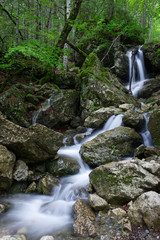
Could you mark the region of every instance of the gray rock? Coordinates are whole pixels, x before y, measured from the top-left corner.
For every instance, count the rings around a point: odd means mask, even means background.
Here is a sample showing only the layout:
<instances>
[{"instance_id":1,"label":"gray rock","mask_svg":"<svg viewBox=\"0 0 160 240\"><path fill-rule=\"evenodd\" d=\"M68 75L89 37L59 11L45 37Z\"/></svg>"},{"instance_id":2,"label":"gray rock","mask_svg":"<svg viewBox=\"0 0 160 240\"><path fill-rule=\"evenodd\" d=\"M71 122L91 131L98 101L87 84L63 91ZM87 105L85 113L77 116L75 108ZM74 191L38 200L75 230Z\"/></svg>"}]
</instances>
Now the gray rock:
<instances>
[{"instance_id":1,"label":"gray rock","mask_svg":"<svg viewBox=\"0 0 160 240\"><path fill-rule=\"evenodd\" d=\"M19 89L14 86L8 90L4 92L0 95L0 111L7 116L7 118L15 123L20 125L24 127L28 127L29 126L29 122L27 120L27 108L25 104L25 94L20 91Z\"/></svg>"},{"instance_id":2,"label":"gray rock","mask_svg":"<svg viewBox=\"0 0 160 240\"><path fill-rule=\"evenodd\" d=\"M90 141L83 144L80 150L80 152L85 162L87 162L90 166L95 167L109 162L118 161L122 157L126 157L130 156L133 152L133 149L142 143L141 136L132 129L131 128L123 127L117 127L116 129L110 130L98 135L97 137Z\"/></svg>"},{"instance_id":3,"label":"gray rock","mask_svg":"<svg viewBox=\"0 0 160 240\"><path fill-rule=\"evenodd\" d=\"M44 236L39 239L41 240L52 240L56 239L52 236L51 236L47 235L49 236Z\"/></svg>"},{"instance_id":4,"label":"gray rock","mask_svg":"<svg viewBox=\"0 0 160 240\"><path fill-rule=\"evenodd\" d=\"M59 148L61 147L63 135L59 133L52 130L42 125L38 124L36 124L27 129L19 126L13 123L6 119L5 118L1 113L0 115L0 133L1 131L0 140L0 144L6 145L8 149L13 151L16 155L18 159L19 158L28 163L32 163L43 162L50 159L53 159Z\"/></svg>"},{"instance_id":5,"label":"gray rock","mask_svg":"<svg viewBox=\"0 0 160 240\"><path fill-rule=\"evenodd\" d=\"M91 184L93 185L93 187L98 195L105 199L110 203L115 205L119 205L124 204L135 198L139 196L146 191L154 189L160 187L160 181L158 177L152 174L158 173L160 169L160 164L156 164L154 167L154 164L137 160L131 159L133 160L127 160L121 161L117 163L112 163L100 166L93 170L89 175Z\"/></svg>"},{"instance_id":6,"label":"gray rock","mask_svg":"<svg viewBox=\"0 0 160 240\"><path fill-rule=\"evenodd\" d=\"M88 236L92 237L96 235L97 235L95 225L95 215L90 208L86 205L82 199L78 199L74 205L73 208L73 212L74 222L73 226L74 234L82 236Z\"/></svg>"},{"instance_id":7,"label":"gray rock","mask_svg":"<svg viewBox=\"0 0 160 240\"><path fill-rule=\"evenodd\" d=\"M79 164L75 159L64 155L65 156L59 156L58 160L51 161L47 162L47 171L53 175L53 176L58 177L59 177L67 175L72 175L78 173L79 169L80 169L80 165Z\"/></svg>"},{"instance_id":8,"label":"gray rock","mask_svg":"<svg viewBox=\"0 0 160 240\"><path fill-rule=\"evenodd\" d=\"M48 108L41 106L41 110L39 114L36 122L44 125L50 128L62 126L71 122L76 117L79 107L79 93L75 90L58 90L60 91L55 91L50 99L50 105Z\"/></svg>"},{"instance_id":9,"label":"gray rock","mask_svg":"<svg viewBox=\"0 0 160 240\"><path fill-rule=\"evenodd\" d=\"M104 123L108 120L107 119L113 115L117 115L123 112L122 111L122 110L118 108L112 106L110 107L104 108L104 107L91 113L90 116L85 119L84 126L92 128L98 128Z\"/></svg>"},{"instance_id":10,"label":"gray rock","mask_svg":"<svg viewBox=\"0 0 160 240\"><path fill-rule=\"evenodd\" d=\"M136 129L138 131L140 131L144 125L145 123L145 119L143 115L136 112L130 111L130 110L128 111L124 114L123 121L126 126L129 127Z\"/></svg>"},{"instance_id":11,"label":"gray rock","mask_svg":"<svg viewBox=\"0 0 160 240\"><path fill-rule=\"evenodd\" d=\"M107 210L111 207L110 206L104 199L100 197L96 194L90 194L89 196L89 200L88 198L90 206L97 211L103 210Z\"/></svg>"},{"instance_id":12,"label":"gray rock","mask_svg":"<svg viewBox=\"0 0 160 240\"><path fill-rule=\"evenodd\" d=\"M135 157L139 158L140 159L147 158L153 156L160 156L160 151L157 149L153 147L148 147L142 144L143 145L140 145L137 149L136 147L135 153Z\"/></svg>"},{"instance_id":13,"label":"gray rock","mask_svg":"<svg viewBox=\"0 0 160 240\"><path fill-rule=\"evenodd\" d=\"M160 87L160 81L158 79L152 78L154 79L150 79L145 82L142 89L139 91L138 96L140 98L146 99L147 98L154 96L156 93L157 91L159 95Z\"/></svg>"},{"instance_id":14,"label":"gray rock","mask_svg":"<svg viewBox=\"0 0 160 240\"><path fill-rule=\"evenodd\" d=\"M41 178L38 184L37 191L41 194L50 194L54 186L58 185L59 184L59 180L51 175L47 173L46 174L42 179Z\"/></svg>"},{"instance_id":15,"label":"gray rock","mask_svg":"<svg viewBox=\"0 0 160 240\"><path fill-rule=\"evenodd\" d=\"M120 51L116 51L115 54L114 59L114 63L116 75L122 79L128 80L128 73L129 65L128 58L124 52Z\"/></svg>"},{"instance_id":16,"label":"gray rock","mask_svg":"<svg viewBox=\"0 0 160 240\"><path fill-rule=\"evenodd\" d=\"M26 240L26 237L23 235L8 235L1 237L0 240Z\"/></svg>"},{"instance_id":17,"label":"gray rock","mask_svg":"<svg viewBox=\"0 0 160 240\"><path fill-rule=\"evenodd\" d=\"M11 152L4 146L0 145L0 190L8 190L12 183L13 174L13 170L16 159L15 155Z\"/></svg>"},{"instance_id":18,"label":"gray rock","mask_svg":"<svg viewBox=\"0 0 160 240\"><path fill-rule=\"evenodd\" d=\"M157 107L159 108L152 111L154 112L151 112L149 121L148 126L148 128L151 134L154 145L154 146L160 150L160 120L159 122L160 116L160 107Z\"/></svg>"},{"instance_id":19,"label":"gray rock","mask_svg":"<svg viewBox=\"0 0 160 240\"><path fill-rule=\"evenodd\" d=\"M81 95L80 102L82 110L82 117L83 119L87 118L90 114L92 112L102 107L106 107L113 106L117 107L121 104L126 103L131 103L135 105L139 106L137 99L130 95L129 91L125 89L123 85L121 84L120 83L116 77L110 73L104 70L100 61L96 55L92 53L86 58L86 59L82 67L81 72L79 76L80 80Z\"/></svg>"},{"instance_id":20,"label":"gray rock","mask_svg":"<svg viewBox=\"0 0 160 240\"><path fill-rule=\"evenodd\" d=\"M144 193L140 196L137 198L135 202L130 204L128 211L128 214L131 221L134 225L139 226L143 226L144 222L146 224L149 229L154 228L159 228L160 226L160 194L156 193L157 192L149 191L151 192Z\"/></svg>"},{"instance_id":21,"label":"gray rock","mask_svg":"<svg viewBox=\"0 0 160 240\"><path fill-rule=\"evenodd\" d=\"M25 162L21 161L23 160L19 160L16 162L15 169L13 174L13 178L17 181L26 181L28 177L29 174L28 167Z\"/></svg>"}]
</instances>

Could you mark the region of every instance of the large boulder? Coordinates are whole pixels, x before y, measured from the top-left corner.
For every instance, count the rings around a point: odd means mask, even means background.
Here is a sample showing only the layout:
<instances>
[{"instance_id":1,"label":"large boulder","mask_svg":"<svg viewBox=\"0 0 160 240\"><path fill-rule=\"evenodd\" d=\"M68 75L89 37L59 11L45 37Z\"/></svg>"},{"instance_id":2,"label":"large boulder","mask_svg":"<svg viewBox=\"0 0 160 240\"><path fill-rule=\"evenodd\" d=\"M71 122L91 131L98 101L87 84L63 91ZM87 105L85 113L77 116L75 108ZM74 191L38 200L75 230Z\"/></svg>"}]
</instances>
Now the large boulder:
<instances>
[{"instance_id":1,"label":"large boulder","mask_svg":"<svg viewBox=\"0 0 160 240\"><path fill-rule=\"evenodd\" d=\"M21 159L26 162L28 163L32 163L43 162L50 159L53 159L62 144L62 140L63 136L59 133L52 130L42 125L38 124L33 125L29 128L27 129L19 126L13 123L8 120L1 114L0 115L0 133L1 131L0 140L0 144L1 144L5 145L8 149L13 151L16 154L17 158Z\"/></svg>"},{"instance_id":2,"label":"large boulder","mask_svg":"<svg viewBox=\"0 0 160 240\"><path fill-rule=\"evenodd\" d=\"M93 211L86 205L82 199L78 199L74 205L73 208L73 214L74 220L73 229L75 234L83 236L88 236L92 237L96 235L95 221L96 217Z\"/></svg>"},{"instance_id":3,"label":"large boulder","mask_svg":"<svg viewBox=\"0 0 160 240\"><path fill-rule=\"evenodd\" d=\"M8 190L12 183L13 174L13 170L16 159L15 155L12 152L8 151L6 147L1 145L0 146L0 190Z\"/></svg>"},{"instance_id":4,"label":"large boulder","mask_svg":"<svg viewBox=\"0 0 160 240\"><path fill-rule=\"evenodd\" d=\"M131 221L134 225L139 226L143 226L144 222L150 230L151 229L153 228L156 229L160 227L160 194L157 194L159 193L153 191L149 191L149 192L144 193L139 197L137 198L135 202L130 204L128 211L128 214Z\"/></svg>"},{"instance_id":5,"label":"large boulder","mask_svg":"<svg viewBox=\"0 0 160 240\"><path fill-rule=\"evenodd\" d=\"M14 86L8 90L0 94L0 111L7 116L9 120L13 121L13 122L22 126L25 127L29 126L29 122L27 120L27 108L25 104L25 94L16 87Z\"/></svg>"},{"instance_id":6,"label":"large boulder","mask_svg":"<svg viewBox=\"0 0 160 240\"><path fill-rule=\"evenodd\" d=\"M129 78L128 71L129 67L129 63L127 55L123 52L119 50L115 52L114 59L115 72L118 77L124 81L125 84L127 82Z\"/></svg>"},{"instance_id":7,"label":"large boulder","mask_svg":"<svg viewBox=\"0 0 160 240\"><path fill-rule=\"evenodd\" d=\"M149 130L151 134L154 145L156 148L160 149L160 123L159 118L160 120L160 106L157 110L156 108L153 112L151 112L149 121L148 126Z\"/></svg>"},{"instance_id":8,"label":"large boulder","mask_svg":"<svg viewBox=\"0 0 160 240\"><path fill-rule=\"evenodd\" d=\"M129 92L118 80L114 75L108 72L103 68L101 63L97 56L95 54L91 53L86 59L81 70L79 77L81 92L81 96L80 101L82 112L82 118L84 119L89 116L90 113L100 108L101 107L106 107L113 106L117 107L121 104L126 103L131 103L135 105L139 105L138 100L132 96Z\"/></svg>"},{"instance_id":9,"label":"large boulder","mask_svg":"<svg viewBox=\"0 0 160 240\"><path fill-rule=\"evenodd\" d=\"M143 193L150 190L158 188L160 185L159 174L160 168L160 164L153 162L155 163L144 162L140 160L136 160L127 160L121 161L117 163L112 163L100 166L95 169L90 173L89 178L90 176L90 181L97 194L108 201L110 203L116 205L122 205L139 196Z\"/></svg>"},{"instance_id":10,"label":"large boulder","mask_svg":"<svg viewBox=\"0 0 160 240\"><path fill-rule=\"evenodd\" d=\"M158 96L160 89L160 79L158 78L152 78L154 79L150 79L144 82L143 88L138 92L138 96L139 98L143 98L145 99L153 96L157 94Z\"/></svg>"},{"instance_id":11,"label":"large boulder","mask_svg":"<svg viewBox=\"0 0 160 240\"><path fill-rule=\"evenodd\" d=\"M95 111L94 111L85 119L84 126L92 128L99 128L102 124L106 122L107 119L113 115L117 115L123 112L122 111L122 110L113 106L109 107L103 108L105 107L103 107Z\"/></svg>"},{"instance_id":12,"label":"large boulder","mask_svg":"<svg viewBox=\"0 0 160 240\"><path fill-rule=\"evenodd\" d=\"M52 93L52 94L49 100L44 104L42 104L37 113L37 120L36 118L37 123L43 124L44 125L50 128L62 126L69 123L75 118L78 113L79 107L79 93L75 90L61 90L57 91L57 90Z\"/></svg>"},{"instance_id":13,"label":"large boulder","mask_svg":"<svg viewBox=\"0 0 160 240\"><path fill-rule=\"evenodd\" d=\"M97 137L90 141L83 144L80 150L81 155L85 162L86 162L92 167L100 166L100 165L111 162L115 161L119 161L120 158L122 158L130 156L133 152L134 148L135 148L141 144L142 142L141 136L132 129L127 127L117 127L116 129L110 130L98 135Z\"/></svg>"},{"instance_id":14,"label":"large boulder","mask_svg":"<svg viewBox=\"0 0 160 240\"><path fill-rule=\"evenodd\" d=\"M138 113L139 112L136 112L128 110L124 115L123 120L124 124L128 127L130 127L136 129L138 131L140 131L144 125L145 123L145 119L143 115Z\"/></svg>"},{"instance_id":15,"label":"large boulder","mask_svg":"<svg viewBox=\"0 0 160 240\"><path fill-rule=\"evenodd\" d=\"M80 166L78 162L73 158L66 156L61 155L57 160L55 160L47 162L47 171L53 175L54 176L59 177L67 175L72 175L78 173Z\"/></svg>"}]
</instances>

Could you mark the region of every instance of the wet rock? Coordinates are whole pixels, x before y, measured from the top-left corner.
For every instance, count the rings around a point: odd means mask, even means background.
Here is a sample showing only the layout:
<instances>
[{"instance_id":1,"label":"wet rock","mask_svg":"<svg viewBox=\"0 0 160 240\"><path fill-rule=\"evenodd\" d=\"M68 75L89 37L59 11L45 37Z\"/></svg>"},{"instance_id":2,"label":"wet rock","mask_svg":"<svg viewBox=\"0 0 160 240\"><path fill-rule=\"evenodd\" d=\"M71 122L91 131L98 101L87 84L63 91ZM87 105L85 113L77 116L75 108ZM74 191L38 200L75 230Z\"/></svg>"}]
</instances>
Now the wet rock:
<instances>
[{"instance_id":1,"label":"wet rock","mask_svg":"<svg viewBox=\"0 0 160 240\"><path fill-rule=\"evenodd\" d=\"M142 89L139 91L138 96L140 98L141 98L145 99L153 96L156 95L156 91L158 95L159 94L160 88L160 81L157 79L153 79L155 78L151 79L150 79L145 82Z\"/></svg>"},{"instance_id":2,"label":"wet rock","mask_svg":"<svg viewBox=\"0 0 160 240\"><path fill-rule=\"evenodd\" d=\"M16 124L18 124L24 127L28 127L30 125L28 121L27 120L27 108L25 104L25 94L19 90L19 89L14 86L8 90L4 92L0 95L0 110L3 114L7 116L8 119L12 121Z\"/></svg>"},{"instance_id":3,"label":"wet rock","mask_svg":"<svg viewBox=\"0 0 160 240\"><path fill-rule=\"evenodd\" d=\"M138 131L140 131L144 125L145 123L145 119L143 115L136 112L130 111L130 110L128 111L124 114L123 121L126 126L129 127L136 129Z\"/></svg>"},{"instance_id":4,"label":"wet rock","mask_svg":"<svg viewBox=\"0 0 160 240\"><path fill-rule=\"evenodd\" d=\"M55 91L50 99L50 103L49 107L45 108L46 107L41 106L41 111L40 111L37 119L37 123L40 123L50 128L57 127L64 127L65 124L69 124L76 116L78 112L79 106L79 93L75 90L58 90L60 91Z\"/></svg>"},{"instance_id":5,"label":"wet rock","mask_svg":"<svg viewBox=\"0 0 160 240\"><path fill-rule=\"evenodd\" d=\"M124 209L118 208L114 208L116 209L111 210L113 214L119 217L125 217L126 215L126 211L122 210Z\"/></svg>"},{"instance_id":6,"label":"wet rock","mask_svg":"<svg viewBox=\"0 0 160 240\"><path fill-rule=\"evenodd\" d=\"M27 188L25 192L26 194L33 193L37 191L37 186L35 182L32 182Z\"/></svg>"},{"instance_id":7,"label":"wet rock","mask_svg":"<svg viewBox=\"0 0 160 240\"><path fill-rule=\"evenodd\" d=\"M89 196L89 200L88 198L90 206L97 211L103 210L107 210L111 207L110 206L104 199L100 197L96 194L90 194Z\"/></svg>"},{"instance_id":8,"label":"wet rock","mask_svg":"<svg viewBox=\"0 0 160 240\"><path fill-rule=\"evenodd\" d=\"M132 159L133 160L126 160L115 163L106 164L96 168L90 173L89 178L90 176L90 181L97 194L108 201L110 203L115 205L119 205L124 204L135 198L139 196L146 191L154 189L160 187L160 181L158 177L153 174L158 174L160 168L160 164L153 164L148 162L144 162L140 160L136 160Z\"/></svg>"},{"instance_id":9,"label":"wet rock","mask_svg":"<svg viewBox=\"0 0 160 240\"><path fill-rule=\"evenodd\" d=\"M91 113L90 116L85 119L84 126L92 128L98 128L104 123L108 120L107 119L113 115L117 115L121 113L123 113L121 112L123 111L118 108L112 106L110 107L104 108L104 107Z\"/></svg>"},{"instance_id":10,"label":"wet rock","mask_svg":"<svg viewBox=\"0 0 160 240\"><path fill-rule=\"evenodd\" d=\"M154 145L156 148L160 149L160 120L159 122L160 116L160 108L159 108L155 110L150 114L149 124L148 122L148 128L151 134Z\"/></svg>"},{"instance_id":11,"label":"wet rock","mask_svg":"<svg viewBox=\"0 0 160 240\"><path fill-rule=\"evenodd\" d=\"M139 197L137 198L135 202L131 204L128 210L128 214L131 221L134 225L139 226L143 226L144 222L146 224L149 229L154 228L154 229L160 227L160 194L156 193L157 192L149 191L151 192L144 193Z\"/></svg>"},{"instance_id":12,"label":"wet rock","mask_svg":"<svg viewBox=\"0 0 160 240\"><path fill-rule=\"evenodd\" d=\"M21 159L27 163L32 163L43 162L49 159L53 159L59 148L61 147L63 135L59 133L52 130L42 125L38 124L33 125L29 128L27 129L19 126L13 123L6 119L5 118L1 113L0 115L0 133L1 131L0 140L0 144L6 145L8 149L13 151L16 154L17 158Z\"/></svg>"},{"instance_id":13,"label":"wet rock","mask_svg":"<svg viewBox=\"0 0 160 240\"><path fill-rule=\"evenodd\" d=\"M26 240L26 237L23 235L8 235L1 237L0 240Z\"/></svg>"},{"instance_id":14,"label":"wet rock","mask_svg":"<svg viewBox=\"0 0 160 240\"><path fill-rule=\"evenodd\" d=\"M11 152L4 146L0 145L0 190L8 190L8 189L11 185L12 184L13 170L16 159L15 155Z\"/></svg>"},{"instance_id":15,"label":"wet rock","mask_svg":"<svg viewBox=\"0 0 160 240\"><path fill-rule=\"evenodd\" d=\"M4 204L0 204L0 214L5 212L7 208Z\"/></svg>"},{"instance_id":16,"label":"wet rock","mask_svg":"<svg viewBox=\"0 0 160 240\"><path fill-rule=\"evenodd\" d=\"M47 235L49 236L44 236L39 239L41 240L54 240L56 239L52 236L51 236Z\"/></svg>"},{"instance_id":17,"label":"wet rock","mask_svg":"<svg viewBox=\"0 0 160 240\"><path fill-rule=\"evenodd\" d=\"M125 82L127 81L129 77L128 78L128 74L129 64L127 55L123 52L121 51L117 51L115 52L114 61L115 71L117 76L124 80L125 80Z\"/></svg>"},{"instance_id":18,"label":"wet rock","mask_svg":"<svg viewBox=\"0 0 160 240\"><path fill-rule=\"evenodd\" d=\"M95 167L109 162L118 161L122 157L126 157L130 156L133 152L133 149L142 143L141 136L132 129L131 128L123 127L117 127L116 129L110 130L98 135L97 137L90 141L83 144L80 150L80 152L85 162L87 162L90 166Z\"/></svg>"},{"instance_id":19,"label":"wet rock","mask_svg":"<svg viewBox=\"0 0 160 240\"><path fill-rule=\"evenodd\" d=\"M48 173L41 179L39 180L41 181L39 181L37 189L38 193L43 194L50 194L54 186L55 186L59 184L59 180Z\"/></svg>"},{"instance_id":20,"label":"wet rock","mask_svg":"<svg viewBox=\"0 0 160 240\"><path fill-rule=\"evenodd\" d=\"M86 59L81 70L81 72L79 76L80 81L81 95L80 102L82 110L82 117L83 119L87 118L90 114L92 112L102 107L106 107L113 106L117 107L121 104L126 103L131 103L138 106L139 105L138 101L134 97L130 95L127 89L125 89L123 85L121 85L117 78L113 75L104 70L99 59L98 58L95 54L91 53Z\"/></svg>"},{"instance_id":21,"label":"wet rock","mask_svg":"<svg viewBox=\"0 0 160 240\"><path fill-rule=\"evenodd\" d=\"M74 205L73 208L73 212L74 222L73 226L74 234L82 236L88 236L92 237L96 235L97 235L95 225L95 215L90 208L86 205L82 199L78 199Z\"/></svg>"},{"instance_id":22,"label":"wet rock","mask_svg":"<svg viewBox=\"0 0 160 240\"><path fill-rule=\"evenodd\" d=\"M80 166L78 162L73 158L63 155L65 156L62 156L60 155L58 159L58 160L51 161L47 162L47 168L48 172L52 174L54 176L59 177L67 175L72 175L78 173Z\"/></svg>"},{"instance_id":23,"label":"wet rock","mask_svg":"<svg viewBox=\"0 0 160 240\"><path fill-rule=\"evenodd\" d=\"M13 178L17 181L26 181L28 177L29 172L28 171L28 167L25 162L24 162L20 160L19 159L16 163L14 172L13 174Z\"/></svg>"},{"instance_id":24,"label":"wet rock","mask_svg":"<svg viewBox=\"0 0 160 240\"><path fill-rule=\"evenodd\" d=\"M133 112L134 108L134 105L132 104L128 104L124 103L124 104L119 105L119 108L123 110L124 111L130 110L131 111L132 110Z\"/></svg>"},{"instance_id":25,"label":"wet rock","mask_svg":"<svg viewBox=\"0 0 160 240\"><path fill-rule=\"evenodd\" d=\"M148 147L142 144L143 145L140 145L137 149L136 147L135 153L135 157L139 158L140 159L147 158L153 156L160 156L160 151L157 149L153 147Z\"/></svg>"}]
</instances>

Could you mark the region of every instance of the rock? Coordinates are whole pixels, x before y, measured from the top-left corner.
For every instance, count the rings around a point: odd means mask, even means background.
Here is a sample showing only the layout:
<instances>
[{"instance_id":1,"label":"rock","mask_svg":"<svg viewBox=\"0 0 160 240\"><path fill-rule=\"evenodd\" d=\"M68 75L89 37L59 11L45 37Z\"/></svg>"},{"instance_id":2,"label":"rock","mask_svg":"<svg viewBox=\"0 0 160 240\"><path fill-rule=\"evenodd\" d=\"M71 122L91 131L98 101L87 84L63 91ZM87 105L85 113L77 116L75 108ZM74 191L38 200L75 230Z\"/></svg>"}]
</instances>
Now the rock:
<instances>
[{"instance_id":1,"label":"rock","mask_svg":"<svg viewBox=\"0 0 160 240\"><path fill-rule=\"evenodd\" d=\"M131 110L127 111L124 115L123 120L124 124L128 127L134 128L135 130L140 131L143 127L145 123L145 119L143 115L136 112L130 111Z\"/></svg>"},{"instance_id":2,"label":"rock","mask_svg":"<svg viewBox=\"0 0 160 240\"><path fill-rule=\"evenodd\" d=\"M111 210L113 214L119 217L125 217L127 213L125 213L127 212L120 208L116 208L112 210Z\"/></svg>"},{"instance_id":3,"label":"rock","mask_svg":"<svg viewBox=\"0 0 160 240\"><path fill-rule=\"evenodd\" d=\"M95 225L95 215L90 208L86 205L82 199L78 199L74 205L73 208L73 212L74 222L73 226L74 234L82 236L88 236L92 237L96 235L97 235Z\"/></svg>"},{"instance_id":4,"label":"rock","mask_svg":"<svg viewBox=\"0 0 160 240\"><path fill-rule=\"evenodd\" d=\"M5 205L4 204L0 204L0 214L5 212L7 209Z\"/></svg>"},{"instance_id":5,"label":"rock","mask_svg":"<svg viewBox=\"0 0 160 240\"><path fill-rule=\"evenodd\" d=\"M91 113L90 116L85 119L84 126L92 128L98 128L104 123L108 120L107 119L113 115L117 115L121 113L123 113L121 112L123 111L118 108L112 106L110 107L104 108L104 107Z\"/></svg>"},{"instance_id":6,"label":"rock","mask_svg":"<svg viewBox=\"0 0 160 240\"><path fill-rule=\"evenodd\" d=\"M89 196L89 200L88 198L90 206L97 211L106 210L107 210L111 207L110 206L104 199L100 197L96 194L90 194Z\"/></svg>"},{"instance_id":7,"label":"rock","mask_svg":"<svg viewBox=\"0 0 160 240\"><path fill-rule=\"evenodd\" d=\"M15 155L11 152L4 146L0 145L0 190L8 190L12 183L13 171L14 166L16 159Z\"/></svg>"},{"instance_id":8,"label":"rock","mask_svg":"<svg viewBox=\"0 0 160 240\"><path fill-rule=\"evenodd\" d=\"M37 187L35 182L32 182L27 188L25 192L26 194L33 193L37 191Z\"/></svg>"},{"instance_id":9,"label":"rock","mask_svg":"<svg viewBox=\"0 0 160 240\"><path fill-rule=\"evenodd\" d=\"M26 237L23 235L8 235L1 237L0 240L26 240Z\"/></svg>"},{"instance_id":10,"label":"rock","mask_svg":"<svg viewBox=\"0 0 160 240\"><path fill-rule=\"evenodd\" d=\"M58 159L58 160L51 161L47 162L47 171L53 175L53 176L58 177L59 177L67 175L72 175L78 173L80 166L78 162L73 158L66 156L60 155Z\"/></svg>"},{"instance_id":11,"label":"rock","mask_svg":"<svg viewBox=\"0 0 160 240\"><path fill-rule=\"evenodd\" d=\"M5 118L1 113L0 116L0 133L1 131L0 140L0 144L7 146L7 148L15 153L17 157L21 159L27 163L32 163L43 162L50 159L53 159L61 145L63 136L59 133L52 130L42 125L38 124L33 125L29 128L27 129L19 126L13 123L6 119Z\"/></svg>"},{"instance_id":12,"label":"rock","mask_svg":"<svg viewBox=\"0 0 160 240\"><path fill-rule=\"evenodd\" d=\"M115 205L119 205L124 204L135 198L139 196L146 191L154 189L160 187L160 181L158 177L152 174L158 173L160 169L160 164L155 164L155 167L152 163L146 162L139 160L133 159L131 160L126 160L115 163L108 164L98 167L91 172L89 176L90 178L90 182L98 195L105 199L110 203Z\"/></svg>"},{"instance_id":13,"label":"rock","mask_svg":"<svg viewBox=\"0 0 160 240\"><path fill-rule=\"evenodd\" d=\"M102 107L106 107L113 106L117 107L121 104L126 103L131 103L135 105L139 106L138 100L131 96L128 90L124 88L124 86L120 84L120 83L116 77L110 73L104 70L100 61L96 55L92 53L88 55L82 67L81 72L79 76L80 81L79 83L81 90L81 95L80 102L82 110L82 117L83 119L87 118L90 114L92 112Z\"/></svg>"},{"instance_id":14,"label":"rock","mask_svg":"<svg viewBox=\"0 0 160 240\"><path fill-rule=\"evenodd\" d=\"M36 122L44 125L50 128L57 127L64 127L65 124L69 124L76 116L79 108L79 93L75 90L55 90L50 99L50 104L48 107L41 105L41 111L40 111Z\"/></svg>"},{"instance_id":15,"label":"rock","mask_svg":"<svg viewBox=\"0 0 160 240\"><path fill-rule=\"evenodd\" d=\"M146 99L155 95L156 95L156 91L158 95L159 94L160 88L160 81L158 79L154 78L152 79L150 79L144 82L143 88L139 91L138 96L140 98Z\"/></svg>"},{"instance_id":16,"label":"rock","mask_svg":"<svg viewBox=\"0 0 160 240\"><path fill-rule=\"evenodd\" d=\"M12 121L16 124L20 125L24 127L28 127L29 126L29 122L27 120L27 108L24 102L25 102L25 94L19 90L19 89L14 86L13 85L10 89L0 94L0 110L3 114L7 116L8 119Z\"/></svg>"},{"instance_id":17,"label":"rock","mask_svg":"<svg viewBox=\"0 0 160 240\"><path fill-rule=\"evenodd\" d=\"M58 185L59 184L59 180L48 173L46 173L46 175L39 181L37 189L38 193L43 194L50 194L54 186Z\"/></svg>"},{"instance_id":18,"label":"rock","mask_svg":"<svg viewBox=\"0 0 160 240\"><path fill-rule=\"evenodd\" d=\"M20 160L19 159L16 163L14 172L13 174L13 178L17 181L26 181L28 177L29 172L28 171L28 167L25 162L24 162Z\"/></svg>"},{"instance_id":19,"label":"rock","mask_svg":"<svg viewBox=\"0 0 160 240\"><path fill-rule=\"evenodd\" d=\"M157 193L152 191L150 191L145 193L144 193L136 199L134 203L131 204L128 210L128 214L131 221L134 225L139 226L143 226L144 222L148 228L151 229L151 228L156 229L154 228L158 229L160 226L160 194Z\"/></svg>"},{"instance_id":20,"label":"rock","mask_svg":"<svg viewBox=\"0 0 160 240\"><path fill-rule=\"evenodd\" d=\"M56 239L52 236L44 236L39 239L41 240L54 240Z\"/></svg>"},{"instance_id":21,"label":"rock","mask_svg":"<svg viewBox=\"0 0 160 240\"><path fill-rule=\"evenodd\" d=\"M160 120L159 122L160 116L160 108L157 108L159 109L152 111L154 112L151 112L149 121L148 126L148 128L151 134L154 145L156 148L160 149Z\"/></svg>"},{"instance_id":22,"label":"rock","mask_svg":"<svg viewBox=\"0 0 160 240\"><path fill-rule=\"evenodd\" d=\"M130 156L133 152L134 148L141 144L142 143L141 136L132 129L131 128L123 127L117 127L116 129L110 130L98 135L97 137L90 141L83 144L80 150L80 154L81 154L85 162L87 162L90 166L95 167L110 162L117 161L122 157L126 157Z\"/></svg>"},{"instance_id":23,"label":"rock","mask_svg":"<svg viewBox=\"0 0 160 240\"><path fill-rule=\"evenodd\" d=\"M142 144L143 145L140 145L137 149L136 147L135 153L135 157L139 158L140 159L147 158L153 156L160 156L160 151L157 149L153 147L148 147Z\"/></svg>"},{"instance_id":24,"label":"rock","mask_svg":"<svg viewBox=\"0 0 160 240\"><path fill-rule=\"evenodd\" d=\"M132 104L128 104L124 103L124 104L119 105L119 108L123 110L124 111L130 110L131 111L132 110L133 112L134 108L134 105Z\"/></svg>"},{"instance_id":25,"label":"rock","mask_svg":"<svg viewBox=\"0 0 160 240\"><path fill-rule=\"evenodd\" d=\"M120 51L116 51L114 57L114 63L116 75L122 79L126 81L123 82L125 83L127 82L129 77L128 74L129 64L127 55L124 52Z\"/></svg>"}]
</instances>

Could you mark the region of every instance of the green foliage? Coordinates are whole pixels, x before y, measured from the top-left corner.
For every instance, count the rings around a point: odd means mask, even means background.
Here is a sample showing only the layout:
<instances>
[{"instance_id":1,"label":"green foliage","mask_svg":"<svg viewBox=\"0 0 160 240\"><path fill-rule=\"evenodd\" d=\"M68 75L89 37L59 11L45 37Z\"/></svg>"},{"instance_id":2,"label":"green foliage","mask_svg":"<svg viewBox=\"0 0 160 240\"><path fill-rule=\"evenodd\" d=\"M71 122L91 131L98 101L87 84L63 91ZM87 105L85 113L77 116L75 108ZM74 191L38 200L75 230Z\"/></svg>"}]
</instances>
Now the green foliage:
<instances>
[{"instance_id":1,"label":"green foliage","mask_svg":"<svg viewBox=\"0 0 160 240\"><path fill-rule=\"evenodd\" d=\"M26 67L29 62L31 63L30 60L33 60L38 63L44 68L48 67L51 68L61 67L62 66L62 62L60 56L60 50L56 49L55 47L51 46L48 44L43 44L38 41L34 40L31 41L28 41L23 43L23 45L20 45L16 47L9 48L7 53L5 54L5 58L7 62L7 66L6 64L2 64L0 67L3 68L8 66L9 70L10 68L14 69L15 66L20 69L20 65L22 69Z\"/></svg>"}]
</instances>

